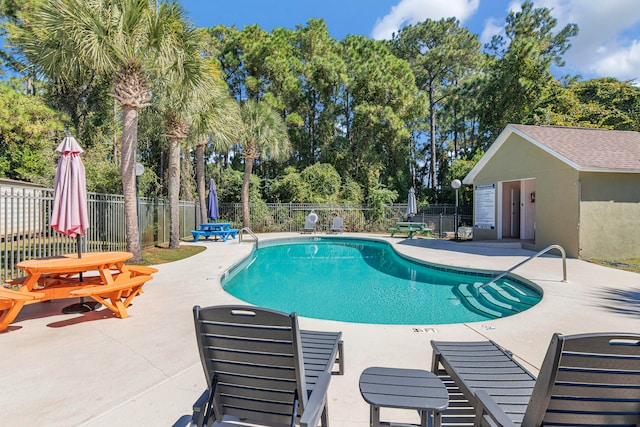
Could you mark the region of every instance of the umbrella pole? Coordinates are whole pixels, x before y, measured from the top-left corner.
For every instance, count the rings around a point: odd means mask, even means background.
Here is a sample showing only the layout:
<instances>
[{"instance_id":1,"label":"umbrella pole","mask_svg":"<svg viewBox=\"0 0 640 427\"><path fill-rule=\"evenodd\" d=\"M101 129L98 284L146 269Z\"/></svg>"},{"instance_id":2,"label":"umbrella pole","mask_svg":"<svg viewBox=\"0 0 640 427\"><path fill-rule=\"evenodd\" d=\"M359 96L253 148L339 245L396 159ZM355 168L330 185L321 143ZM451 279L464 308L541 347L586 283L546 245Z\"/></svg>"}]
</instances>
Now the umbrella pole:
<instances>
[{"instance_id":1,"label":"umbrella pole","mask_svg":"<svg viewBox=\"0 0 640 427\"><path fill-rule=\"evenodd\" d=\"M70 314L83 313L96 310L101 307L101 304L95 301L85 302L84 297L80 297L80 301L63 308L62 311L65 314ZM78 259L82 258L81 236L76 234L77 250ZM83 273L79 271L79 281L83 283Z\"/></svg>"}]
</instances>

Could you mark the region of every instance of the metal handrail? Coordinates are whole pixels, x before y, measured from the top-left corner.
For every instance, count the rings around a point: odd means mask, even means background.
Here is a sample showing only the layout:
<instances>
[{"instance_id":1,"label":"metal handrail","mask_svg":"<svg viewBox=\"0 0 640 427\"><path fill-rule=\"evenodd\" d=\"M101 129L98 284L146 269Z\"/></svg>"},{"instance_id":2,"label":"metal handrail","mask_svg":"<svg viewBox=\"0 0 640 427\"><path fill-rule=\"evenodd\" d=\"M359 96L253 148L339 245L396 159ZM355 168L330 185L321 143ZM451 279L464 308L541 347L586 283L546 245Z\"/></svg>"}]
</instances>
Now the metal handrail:
<instances>
[{"instance_id":1,"label":"metal handrail","mask_svg":"<svg viewBox=\"0 0 640 427\"><path fill-rule=\"evenodd\" d=\"M258 237L255 235L249 227L243 227L239 232L238 238L238 242L242 244L242 240L243 232L246 232L250 234L254 239L256 243L259 241Z\"/></svg>"},{"instance_id":2,"label":"metal handrail","mask_svg":"<svg viewBox=\"0 0 640 427\"><path fill-rule=\"evenodd\" d=\"M566 263L566 253L564 249L559 245L551 245L526 259L507 270L493 277L492 279L478 287L478 291L485 286L490 284L496 281L510 273L517 268L529 261L540 256L553 249L557 249L561 252L563 265L563 277L562 282L567 282Z\"/></svg>"}]
</instances>

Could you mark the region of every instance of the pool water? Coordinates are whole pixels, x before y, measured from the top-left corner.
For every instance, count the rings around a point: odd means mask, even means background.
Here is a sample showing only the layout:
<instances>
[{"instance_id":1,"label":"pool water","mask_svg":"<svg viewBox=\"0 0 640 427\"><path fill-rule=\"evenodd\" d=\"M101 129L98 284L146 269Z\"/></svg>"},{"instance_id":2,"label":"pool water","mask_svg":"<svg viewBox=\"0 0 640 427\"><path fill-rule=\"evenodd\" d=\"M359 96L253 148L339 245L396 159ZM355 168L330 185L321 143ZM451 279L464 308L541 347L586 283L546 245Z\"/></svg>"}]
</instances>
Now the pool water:
<instances>
[{"instance_id":1,"label":"pool water","mask_svg":"<svg viewBox=\"0 0 640 427\"><path fill-rule=\"evenodd\" d=\"M541 299L541 291L535 285L522 279L502 279L488 292L487 287L480 292L473 291L491 278L493 273L460 269L422 262L399 255L387 242L365 239L315 237L309 238L261 242L259 248L223 276L222 285L226 292L249 303L285 312L296 312L301 316L349 322L384 324L442 324L481 321L514 314L530 307ZM495 300L511 295L507 302Z\"/></svg>"}]
</instances>

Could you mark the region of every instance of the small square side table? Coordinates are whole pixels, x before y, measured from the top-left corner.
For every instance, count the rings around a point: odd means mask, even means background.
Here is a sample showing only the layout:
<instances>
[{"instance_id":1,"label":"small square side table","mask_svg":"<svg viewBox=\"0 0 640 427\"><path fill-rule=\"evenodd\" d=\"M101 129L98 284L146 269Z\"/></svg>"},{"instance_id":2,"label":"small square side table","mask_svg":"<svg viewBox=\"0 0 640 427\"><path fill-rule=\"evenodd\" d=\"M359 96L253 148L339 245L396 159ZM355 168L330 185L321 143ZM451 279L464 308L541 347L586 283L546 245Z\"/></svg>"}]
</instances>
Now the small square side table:
<instances>
[{"instance_id":1,"label":"small square side table","mask_svg":"<svg viewBox=\"0 0 640 427\"><path fill-rule=\"evenodd\" d=\"M431 426L436 427L441 427L441 414L447 407L449 403L449 398L447 390L439 378L431 372L423 370L376 367L369 367L362 372L359 381L359 386L362 397L370 406L370 427L378 427L389 424L380 422L380 408L383 407L416 410L420 413L421 427ZM429 412L433 413L433 422L429 423Z\"/></svg>"}]
</instances>

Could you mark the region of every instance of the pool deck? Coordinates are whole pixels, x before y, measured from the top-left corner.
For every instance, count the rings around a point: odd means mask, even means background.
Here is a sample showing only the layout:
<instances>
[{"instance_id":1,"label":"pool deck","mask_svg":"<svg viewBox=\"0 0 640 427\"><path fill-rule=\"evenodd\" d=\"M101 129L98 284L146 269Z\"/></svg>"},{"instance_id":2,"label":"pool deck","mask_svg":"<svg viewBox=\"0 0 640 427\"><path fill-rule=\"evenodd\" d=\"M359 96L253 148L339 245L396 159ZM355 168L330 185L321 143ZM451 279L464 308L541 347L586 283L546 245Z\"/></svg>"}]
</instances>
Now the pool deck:
<instances>
[{"instance_id":1,"label":"pool deck","mask_svg":"<svg viewBox=\"0 0 640 427\"><path fill-rule=\"evenodd\" d=\"M0 375L3 392L0 401L2 425L85 426L186 426L191 412L191 406L206 386L193 331L192 307L240 302L220 289L219 278L232 265L250 253L253 244L231 240L227 242L207 241L195 243L207 247L206 251L184 260L158 266L159 271L145 287L145 293L134 300L127 319L117 319L106 309L86 314L60 314L68 299L26 306L5 333L0 333ZM431 360L430 340L494 340L511 351L536 374L553 332L568 334L591 332L640 332L640 275L604 267L573 259L567 259L568 282L563 283L561 257L543 256L523 265L514 272L538 284L545 292L543 300L530 310L504 319L452 325L368 325L300 318L303 329L342 330L345 347L345 375L332 377L329 394L329 418L332 427L368 426L370 410L358 391L358 377L369 366L401 367L430 370ZM374 235L392 243L399 252L418 259L457 266L503 271L535 253L515 247L512 243L454 242L422 238L411 239ZM383 412L383 418L392 418L396 421L417 421L417 414ZM300 234L259 234L261 240ZM368 235L344 233L345 237L363 237Z\"/></svg>"}]
</instances>

